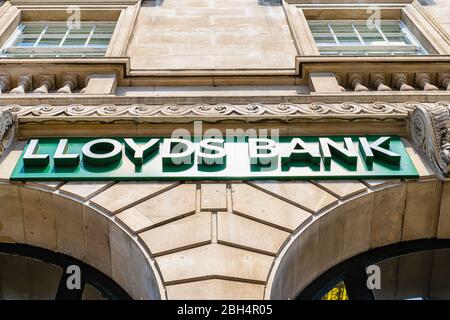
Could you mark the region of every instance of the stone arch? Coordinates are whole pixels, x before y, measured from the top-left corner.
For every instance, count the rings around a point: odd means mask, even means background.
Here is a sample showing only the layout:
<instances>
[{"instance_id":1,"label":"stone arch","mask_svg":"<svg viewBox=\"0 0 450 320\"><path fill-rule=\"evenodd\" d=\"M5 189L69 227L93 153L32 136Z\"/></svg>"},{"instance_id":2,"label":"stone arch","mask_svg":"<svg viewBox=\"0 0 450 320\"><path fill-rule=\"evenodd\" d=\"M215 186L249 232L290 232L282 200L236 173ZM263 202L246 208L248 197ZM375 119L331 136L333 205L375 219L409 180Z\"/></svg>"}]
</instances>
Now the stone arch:
<instances>
[{"instance_id":1,"label":"stone arch","mask_svg":"<svg viewBox=\"0 0 450 320\"><path fill-rule=\"evenodd\" d=\"M143 247L121 226L104 211L90 205L88 199L108 184L102 183L85 184L81 183L74 183L63 189L59 188L64 184L59 182L37 183L20 184L0 183L0 242L8 242L25 244L43 248L68 255L78 259L95 268L111 278L125 290L135 299L165 299L165 293L161 284L160 276L153 261Z\"/></svg>"},{"instance_id":2,"label":"stone arch","mask_svg":"<svg viewBox=\"0 0 450 320\"><path fill-rule=\"evenodd\" d=\"M396 243L413 240L436 238L442 239L449 238L448 225L448 218L449 212L445 203L448 191L446 184L434 178L427 179L400 181L364 181L368 189L353 196L341 198L336 206L317 215L306 225L295 232L291 238L280 251L269 276L265 294L265 299L294 299L305 287L322 274L334 266L354 256L372 249Z\"/></svg>"},{"instance_id":3,"label":"stone arch","mask_svg":"<svg viewBox=\"0 0 450 320\"><path fill-rule=\"evenodd\" d=\"M371 248L402 241L431 237L450 237L450 216L444 200L450 195L447 183L438 180L411 147L407 149L421 177L417 180L273 181L185 182L181 181L61 182L31 182L16 184L9 182L10 174L23 148L24 143L20 142L0 159L0 212L0 240L28 243L73 255L109 275L135 298L187 299L228 298L265 299L292 298L312 280L328 269L346 258ZM30 233L41 225L46 232ZM54 214L45 219L45 211ZM77 232L67 226L78 226Z\"/></svg>"}]
</instances>

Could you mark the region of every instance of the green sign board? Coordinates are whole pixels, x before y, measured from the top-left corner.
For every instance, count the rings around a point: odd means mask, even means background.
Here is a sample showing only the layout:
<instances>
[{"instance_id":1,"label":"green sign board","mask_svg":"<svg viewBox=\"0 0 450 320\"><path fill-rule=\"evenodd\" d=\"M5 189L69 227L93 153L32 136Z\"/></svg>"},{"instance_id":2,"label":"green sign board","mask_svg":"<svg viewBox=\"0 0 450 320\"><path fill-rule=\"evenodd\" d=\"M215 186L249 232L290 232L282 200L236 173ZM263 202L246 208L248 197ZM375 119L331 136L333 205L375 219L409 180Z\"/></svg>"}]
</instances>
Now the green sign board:
<instances>
[{"instance_id":1,"label":"green sign board","mask_svg":"<svg viewBox=\"0 0 450 320\"><path fill-rule=\"evenodd\" d=\"M396 136L347 136L313 137L279 137L278 139L233 137L229 139L201 138L184 139L148 137L130 138L71 138L67 139L51 138L33 139L28 142L11 176L11 180L24 181L39 180L43 181L60 180L74 181L79 180L213 180L296 179L358 179L391 178L417 178L418 174L400 138Z\"/></svg>"}]
</instances>

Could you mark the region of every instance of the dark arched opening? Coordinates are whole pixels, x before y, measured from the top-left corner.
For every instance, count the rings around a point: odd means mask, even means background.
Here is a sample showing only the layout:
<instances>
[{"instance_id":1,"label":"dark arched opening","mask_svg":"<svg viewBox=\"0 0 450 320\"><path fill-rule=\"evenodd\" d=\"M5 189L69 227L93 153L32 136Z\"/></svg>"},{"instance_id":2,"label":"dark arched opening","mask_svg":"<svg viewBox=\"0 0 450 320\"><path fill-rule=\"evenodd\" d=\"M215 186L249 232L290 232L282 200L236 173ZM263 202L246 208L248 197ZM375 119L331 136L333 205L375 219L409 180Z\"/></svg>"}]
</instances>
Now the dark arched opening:
<instances>
[{"instance_id":1,"label":"dark arched opening","mask_svg":"<svg viewBox=\"0 0 450 320\"><path fill-rule=\"evenodd\" d=\"M421 300L450 299L450 279L447 274L450 269L450 240L427 239L399 243L374 249L351 258L335 266L320 276L300 293L297 298L303 300L318 299L329 300L404 300L417 299ZM379 282L374 276L379 273ZM372 288L368 287L368 278Z\"/></svg>"},{"instance_id":2,"label":"dark arched opening","mask_svg":"<svg viewBox=\"0 0 450 320\"><path fill-rule=\"evenodd\" d=\"M0 299L53 300L116 300L131 299L129 295L115 282L94 268L72 257L59 253L36 247L20 244L2 244L0 246Z\"/></svg>"}]
</instances>

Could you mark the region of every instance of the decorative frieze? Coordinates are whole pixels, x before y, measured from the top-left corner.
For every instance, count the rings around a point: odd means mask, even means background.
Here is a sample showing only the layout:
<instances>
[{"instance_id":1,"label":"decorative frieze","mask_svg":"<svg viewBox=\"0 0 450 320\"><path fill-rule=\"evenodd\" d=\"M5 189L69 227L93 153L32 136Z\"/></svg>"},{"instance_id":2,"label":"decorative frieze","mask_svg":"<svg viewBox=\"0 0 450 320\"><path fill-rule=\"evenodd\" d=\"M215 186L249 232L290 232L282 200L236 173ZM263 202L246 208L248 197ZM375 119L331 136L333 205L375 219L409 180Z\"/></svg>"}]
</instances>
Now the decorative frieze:
<instances>
[{"instance_id":1,"label":"decorative frieze","mask_svg":"<svg viewBox=\"0 0 450 320\"><path fill-rule=\"evenodd\" d=\"M280 116L330 117L347 116L356 115L354 116L398 115L405 116L416 107L414 103L350 103L328 104L322 103L300 104L289 103L277 104L265 104L253 103L244 105L224 104L211 105L207 104L183 105L170 104L164 105L148 105L144 104L134 105L99 105L95 106L79 105L58 106L46 105L27 106L13 105L0 106L0 110L8 110L20 117L42 118L79 117L93 117L97 118L106 117L130 118L141 117L164 117L169 120L173 117L180 116L187 117L191 116L220 117L224 116L228 119L233 116L239 117L244 116L264 116L270 118Z\"/></svg>"}]
</instances>

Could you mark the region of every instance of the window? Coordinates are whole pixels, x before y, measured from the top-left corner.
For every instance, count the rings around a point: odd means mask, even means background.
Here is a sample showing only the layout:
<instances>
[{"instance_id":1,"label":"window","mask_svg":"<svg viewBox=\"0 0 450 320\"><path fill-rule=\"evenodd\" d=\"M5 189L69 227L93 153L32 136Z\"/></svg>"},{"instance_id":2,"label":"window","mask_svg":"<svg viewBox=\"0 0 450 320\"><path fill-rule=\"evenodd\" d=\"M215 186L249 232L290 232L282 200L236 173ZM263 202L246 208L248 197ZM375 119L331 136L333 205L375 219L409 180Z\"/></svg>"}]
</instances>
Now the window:
<instances>
[{"instance_id":1,"label":"window","mask_svg":"<svg viewBox=\"0 0 450 320\"><path fill-rule=\"evenodd\" d=\"M347 290L344 281L339 281L339 282L332 286L332 288L327 291L320 300L349 300L348 297Z\"/></svg>"},{"instance_id":2,"label":"window","mask_svg":"<svg viewBox=\"0 0 450 320\"><path fill-rule=\"evenodd\" d=\"M321 55L360 56L412 55L422 55L427 54L426 50L422 47L414 36L402 21L382 20L380 24L369 25L367 20L346 20L344 21L332 20L327 21L321 20L308 21L311 32Z\"/></svg>"},{"instance_id":3,"label":"window","mask_svg":"<svg viewBox=\"0 0 450 320\"><path fill-rule=\"evenodd\" d=\"M107 22L97 23L83 22L71 25L64 22L38 23L30 22L20 23L17 29L3 47L1 51L1 56L5 57L20 58L40 58L63 57L97 57L104 56L112 36L115 26L115 22Z\"/></svg>"},{"instance_id":4,"label":"window","mask_svg":"<svg viewBox=\"0 0 450 320\"><path fill-rule=\"evenodd\" d=\"M430 239L428 240L419 240L395 244L380 248L373 249L349 259L334 267L323 274L299 294L298 299L346 300L450 300L450 280L447 273L450 268L450 240L442 240ZM368 277L374 275L373 268L369 271L367 267L375 265L378 269L378 285L374 288L369 288L366 282L375 283Z\"/></svg>"},{"instance_id":5,"label":"window","mask_svg":"<svg viewBox=\"0 0 450 320\"><path fill-rule=\"evenodd\" d=\"M130 299L128 294L112 280L95 269L74 258L44 249L20 244L4 244L0 243L0 300L107 300ZM80 288L67 288L67 282L72 273L68 268L78 265L80 272Z\"/></svg>"}]
</instances>

